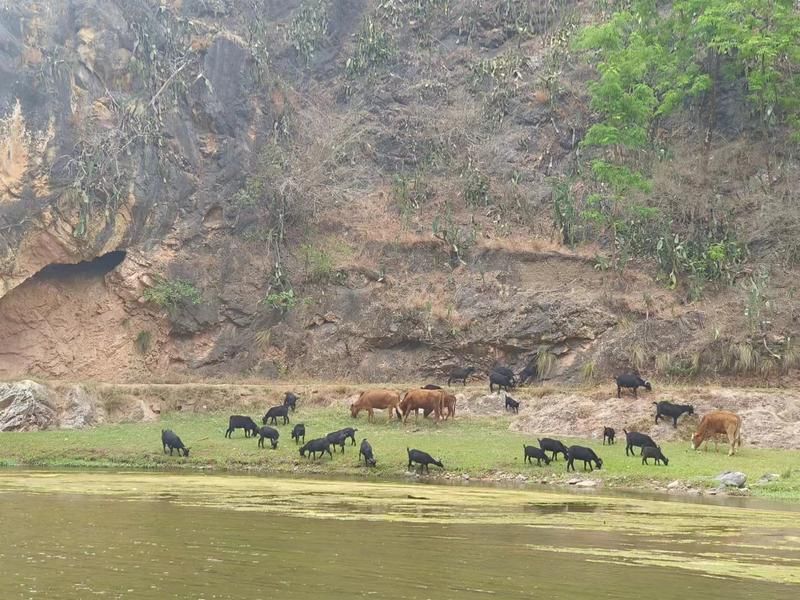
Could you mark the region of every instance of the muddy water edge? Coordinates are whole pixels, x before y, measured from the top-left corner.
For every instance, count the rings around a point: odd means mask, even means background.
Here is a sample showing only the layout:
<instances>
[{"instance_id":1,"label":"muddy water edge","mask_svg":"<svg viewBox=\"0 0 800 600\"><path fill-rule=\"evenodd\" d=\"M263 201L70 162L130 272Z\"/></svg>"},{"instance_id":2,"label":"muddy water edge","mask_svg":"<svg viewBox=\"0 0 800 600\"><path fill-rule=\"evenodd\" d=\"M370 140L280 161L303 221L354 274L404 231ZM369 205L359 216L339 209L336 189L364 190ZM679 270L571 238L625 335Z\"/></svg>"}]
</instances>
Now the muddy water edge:
<instances>
[{"instance_id":1,"label":"muddy water edge","mask_svg":"<svg viewBox=\"0 0 800 600\"><path fill-rule=\"evenodd\" d=\"M677 502L662 498L640 498L462 486L423 485L219 475L126 472L0 470L0 598L202 598L229 599L378 597L403 599L476 598L640 598L643 591L659 592L653 598L796 598L800 588L800 514L792 505L746 503L735 506Z\"/></svg>"}]
</instances>

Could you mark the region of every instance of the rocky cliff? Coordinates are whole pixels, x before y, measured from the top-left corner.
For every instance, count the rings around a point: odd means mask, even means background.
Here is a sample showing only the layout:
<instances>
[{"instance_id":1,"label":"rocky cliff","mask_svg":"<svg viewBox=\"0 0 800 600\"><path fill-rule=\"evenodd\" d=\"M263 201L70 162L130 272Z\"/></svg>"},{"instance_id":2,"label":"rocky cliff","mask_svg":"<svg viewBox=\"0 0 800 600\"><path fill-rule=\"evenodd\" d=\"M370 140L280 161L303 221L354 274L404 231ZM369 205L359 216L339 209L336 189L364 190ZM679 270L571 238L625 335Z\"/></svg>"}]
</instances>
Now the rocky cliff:
<instances>
[{"instance_id":1,"label":"rocky cliff","mask_svg":"<svg viewBox=\"0 0 800 600\"><path fill-rule=\"evenodd\" d=\"M575 166L581 137L592 117L584 90L589 68L569 56L567 37L592 16L590 3L562 1L527 13L524 23L500 7L516 3L247 0L17 0L0 6L0 376L136 380L153 377L306 377L387 380L442 375L451 365L469 363L485 369L498 361L520 367L537 355L545 375L578 381L625 368L650 368L671 376L693 375L702 360L723 372L719 356L753 340L742 335L748 291L740 286L715 291L689 304L684 293L658 282L647 263L634 261L623 272L607 271L602 244L567 249L552 220L552 177ZM795 327L792 303L777 303L763 356L785 375L794 365L784 354ZM794 273L790 268L774 274L765 293L785 297ZM734 139L719 152L733 154Z\"/></svg>"}]
</instances>

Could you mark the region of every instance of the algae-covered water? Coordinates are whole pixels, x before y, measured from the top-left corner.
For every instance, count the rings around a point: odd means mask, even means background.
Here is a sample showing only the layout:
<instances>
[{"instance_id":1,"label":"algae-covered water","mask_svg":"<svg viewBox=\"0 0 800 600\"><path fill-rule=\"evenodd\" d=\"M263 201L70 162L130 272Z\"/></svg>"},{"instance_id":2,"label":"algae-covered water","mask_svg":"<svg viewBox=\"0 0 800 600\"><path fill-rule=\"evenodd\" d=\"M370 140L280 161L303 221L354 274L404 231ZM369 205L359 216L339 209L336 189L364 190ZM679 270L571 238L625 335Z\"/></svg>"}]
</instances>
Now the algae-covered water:
<instances>
[{"instance_id":1,"label":"algae-covered water","mask_svg":"<svg viewBox=\"0 0 800 600\"><path fill-rule=\"evenodd\" d=\"M653 499L477 487L158 473L58 472L0 470L0 598L58 598L329 599L363 597L408 599L545 598L549 600L591 598L721 598L795 599L800 591L800 513L790 506L764 505L727 506Z\"/></svg>"}]
</instances>

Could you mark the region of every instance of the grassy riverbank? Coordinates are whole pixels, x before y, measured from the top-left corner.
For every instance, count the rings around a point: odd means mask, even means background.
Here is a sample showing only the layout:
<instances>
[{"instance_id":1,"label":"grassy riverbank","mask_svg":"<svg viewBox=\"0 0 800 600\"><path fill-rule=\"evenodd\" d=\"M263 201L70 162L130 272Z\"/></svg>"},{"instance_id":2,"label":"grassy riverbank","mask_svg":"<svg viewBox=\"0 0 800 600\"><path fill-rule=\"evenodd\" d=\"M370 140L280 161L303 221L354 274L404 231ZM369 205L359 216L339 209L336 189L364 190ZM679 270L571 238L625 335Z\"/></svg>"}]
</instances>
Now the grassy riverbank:
<instances>
[{"instance_id":1,"label":"grassy riverbank","mask_svg":"<svg viewBox=\"0 0 800 600\"><path fill-rule=\"evenodd\" d=\"M510 417L465 417L438 425L423 419L403 425L379 415L375 424L369 424L364 417L354 422L339 408L305 408L292 416L292 422L305 422L309 439L346 426L358 427L357 439L367 437L375 450L379 466L368 471L357 463L358 447L346 446L345 454L314 461L301 458L290 438L291 426L280 426L281 437L278 450L259 449L255 439L244 438L240 429L232 439L224 439L228 413L183 414L173 413L163 415L160 422L106 425L86 430L66 430L0 434L0 464L8 466L165 468L214 469L305 474L350 475L387 479L406 477L406 446L422 449L441 459L446 467L444 472L433 466L430 477L463 477L467 473L471 479L507 479L522 474L532 482L563 483L575 476L566 472L564 460L541 467L525 465L522 458L522 442L537 444L534 436L525 436L508 430ZM726 470L746 472L752 495L800 500L800 451L758 449L746 446L736 457L727 457L722 444L719 452L692 452L685 442L664 443L661 448L671 461L668 467L643 466L639 458L625 457L624 442L604 448L598 440L562 438L566 443L580 443L592 446L604 460L603 470L584 475L579 465L578 476L602 480L607 487L662 488L675 479L700 490L714 485L713 477ZM192 450L189 458L165 455L161 452L160 433L161 428L173 428ZM766 473L778 473L778 480L762 485L755 484Z\"/></svg>"}]
</instances>

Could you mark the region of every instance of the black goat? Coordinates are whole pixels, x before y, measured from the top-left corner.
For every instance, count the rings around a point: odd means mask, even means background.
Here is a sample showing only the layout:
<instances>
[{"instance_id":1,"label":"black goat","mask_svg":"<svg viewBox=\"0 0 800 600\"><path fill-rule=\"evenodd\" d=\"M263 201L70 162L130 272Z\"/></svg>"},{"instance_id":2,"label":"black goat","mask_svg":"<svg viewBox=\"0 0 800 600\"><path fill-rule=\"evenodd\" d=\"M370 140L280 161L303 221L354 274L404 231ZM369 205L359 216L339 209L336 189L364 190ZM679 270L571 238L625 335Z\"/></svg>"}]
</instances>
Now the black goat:
<instances>
[{"instance_id":1,"label":"black goat","mask_svg":"<svg viewBox=\"0 0 800 600\"><path fill-rule=\"evenodd\" d=\"M177 449L179 456L183 453L183 456L188 457L190 448L184 446L184 445L180 438L171 430L167 429L168 430L162 430L161 440L164 453L169 449L170 455L173 455L173 450Z\"/></svg>"},{"instance_id":2,"label":"black goat","mask_svg":"<svg viewBox=\"0 0 800 600\"><path fill-rule=\"evenodd\" d=\"M360 446L359 455L359 463L362 455L364 458L365 466L376 466L376 459L374 458L373 451L371 446L366 439L363 439Z\"/></svg>"},{"instance_id":3,"label":"black goat","mask_svg":"<svg viewBox=\"0 0 800 600\"><path fill-rule=\"evenodd\" d=\"M567 471L571 470L575 471L574 464L574 460L582 460L584 463L584 470L589 466L589 470L594 470L592 466L593 461L597 469L601 469L603 461L596 454L591 448L579 446L570 446L567 452Z\"/></svg>"},{"instance_id":4,"label":"black goat","mask_svg":"<svg viewBox=\"0 0 800 600\"><path fill-rule=\"evenodd\" d=\"M516 385L516 376L510 368L502 366L494 366L491 372L501 374L507 378L511 381L513 385Z\"/></svg>"},{"instance_id":5,"label":"black goat","mask_svg":"<svg viewBox=\"0 0 800 600\"><path fill-rule=\"evenodd\" d=\"M535 446L523 445L524 451L524 461L530 462L532 465L532 460L534 457L537 461L537 465L541 467L541 461L544 460L546 465L550 464L551 460L546 454L543 450Z\"/></svg>"},{"instance_id":6,"label":"black goat","mask_svg":"<svg viewBox=\"0 0 800 600\"><path fill-rule=\"evenodd\" d=\"M621 388L632 388L633 390L634 397L637 397L637 387L643 387L649 391L652 391L652 387L650 382L643 379L639 376L635 374L623 374L616 377L615 379L617 386L617 395L619 399L621 396Z\"/></svg>"},{"instance_id":7,"label":"black goat","mask_svg":"<svg viewBox=\"0 0 800 600\"><path fill-rule=\"evenodd\" d=\"M304 424L296 424L293 429L291 433L291 438L294 439L296 444L300 442L301 438L304 443L305 432L305 428Z\"/></svg>"},{"instance_id":8,"label":"black goat","mask_svg":"<svg viewBox=\"0 0 800 600\"><path fill-rule=\"evenodd\" d=\"M627 432L627 430L623 429L626 437L626 456L630 455L635 456L635 452L634 447L639 447L643 449L645 447L657 447L657 445L650 436L637 432Z\"/></svg>"},{"instance_id":9,"label":"black goat","mask_svg":"<svg viewBox=\"0 0 800 600\"><path fill-rule=\"evenodd\" d=\"M316 453L319 452L321 458L326 451L332 459L332 454L329 441L325 438L318 438L310 441L302 446L299 450L301 457L304 457L307 451L312 458L316 459Z\"/></svg>"},{"instance_id":10,"label":"black goat","mask_svg":"<svg viewBox=\"0 0 800 600\"><path fill-rule=\"evenodd\" d=\"M345 442L347 438L346 434L341 431L337 431L326 434L326 438L335 451L335 447L338 446L341 448L341 452L344 453Z\"/></svg>"},{"instance_id":11,"label":"black goat","mask_svg":"<svg viewBox=\"0 0 800 600\"><path fill-rule=\"evenodd\" d=\"M538 368L536 362L531 362L519 373L518 380L518 385L520 386L524 384L529 380L535 380L538 376Z\"/></svg>"},{"instance_id":12,"label":"black goat","mask_svg":"<svg viewBox=\"0 0 800 600\"><path fill-rule=\"evenodd\" d=\"M452 381L462 380L463 385L466 385L466 379L470 377L475 371L475 367L469 366L471 367L453 369L450 374L448 380L447 385L450 386Z\"/></svg>"},{"instance_id":13,"label":"black goat","mask_svg":"<svg viewBox=\"0 0 800 600\"><path fill-rule=\"evenodd\" d=\"M677 428L677 421L680 416L685 413L689 415L694 415L694 409L692 405L684 405L674 404L667 401L653 402L656 407L655 423L659 423L659 418L664 417L669 417L673 418L673 427Z\"/></svg>"},{"instance_id":14,"label":"black goat","mask_svg":"<svg viewBox=\"0 0 800 600\"><path fill-rule=\"evenodd\" d=\"M609 445L614 444L615 442L615 429L608 427L604 427L603 436L603 445L605 445L607 439Z\"/></svg>"},{"instance_id":15,"label":"black goat","mask_svg":"<svg viewBox=\"0 0 800 600\"><path fill-rule=\"evenodd\" d=\"M513 380L505 375L497 372L492 372L489 377L490 385L490 392L494 392L493 387L496 384L500 390L504 388L507 392L514 387Z\"/></svg>"},{"instance_id":16,"label":"black goat","mask_svg":"<svg viewBox=\"0 0 800 600\"><path fill-rule=\"evenodd\" d=\"M538 439L539 445L542 450L552 452L552 460L557 460L556 456L559 452L563 455L566 460L568 448L563 443L558 440L547 438L541 438L543 439Z\"/></svg>"},{"instance_id":17,"label":"black goat","mask_svg":"<svg viewBox=\"0 0 800 600\"><path fill-rule=\"evenodd\" d=\"M651 447L643 447L641 455L642 457L642 464L650 464L646 461L650 458L655 459L655 464L658 465L663 461L664 465L668 467L669 461L663 454L660 447Z\"/></svg>"},{"instance_id":18,"label":"black goat","mask_svg":"<svg viewBox=\"0 0 800 600\"><path fill-rule=\"evenodd\" d=\"M229 426L225 434L225 438L230 438L235 429L241 428L244 429L245 437L250 437L251 433L254 437L258 431L258 426L249 416L235 415L229 416Z\"/></svg>"},{"instance_id":19,"label":"black goat","mask_svg":"<svg viewBox=\"0 0 800 600\"><path fill-rule=\"evenodd\" d=\"M344 438L347 439L347 438L351 439L351 445L354 446L356 445L355 433L359 430L351 427L347 427L336 431L335 433L339 433L343 434Z\"/></svg>"},{"instance_id":20,"label":"black goat","mask_svg":"<svg viewBox=\"0 0 800 600\"><path fill-rule=\"evenodd\" d=\"M278 445L279 431L271 427L267 426L263 426L258 430L259 438L258 443L258 447L263 448L264 446L264 439L269 439L271 444L272 449L276 449Z\"/></svg>"},{"instance_id":21,"label":"black goat","mask_svg":"<svg viewBox=\"0 0 800 600\"><path fill-rule=\"evenodd\" d=\"M433 464L442 468L444 468L441 461L433 459L432 456L425 452L414 449L407 448L408 460L408 469L412 469L412 463L417 463L419 466L419 470L421 474L423 466L429 473L429 464Z\"/></svg>"},{"instance_id":22,"label":"black goat","mask_svg":"<svg viewBox=\"0 0 800 600\"><path fill-rule=\"evenodd\" d=\"M291 408L292 412L296 412L296 406L298 398L294 393L290 392L286 392L283 404Z\"/></svg>"},{"instance_id":23,"label":"black goat","mask_svg":"<svg viewBox=\"0 0 800 600\"><path fill-rule=\"evenodd\" d=\"M516 400L509 396L506 396L505 403L505 409L510 410L515 413L519 413L518 412L520 406L520 402Z\"/></svg>"},{"instance_id":24,"label":"black goat","mask_svg":"<svg viewBox=\"0 0 800 600\"><path fill-rule=\"evenodd\" d=\"M288 414L289 410L289 405L282 405L270 408L262 419L262 423L267 424L270 420L272 424L277 425L277 418L282 416L284 426L290 422Z\"/></svg>"}]
</instances>

